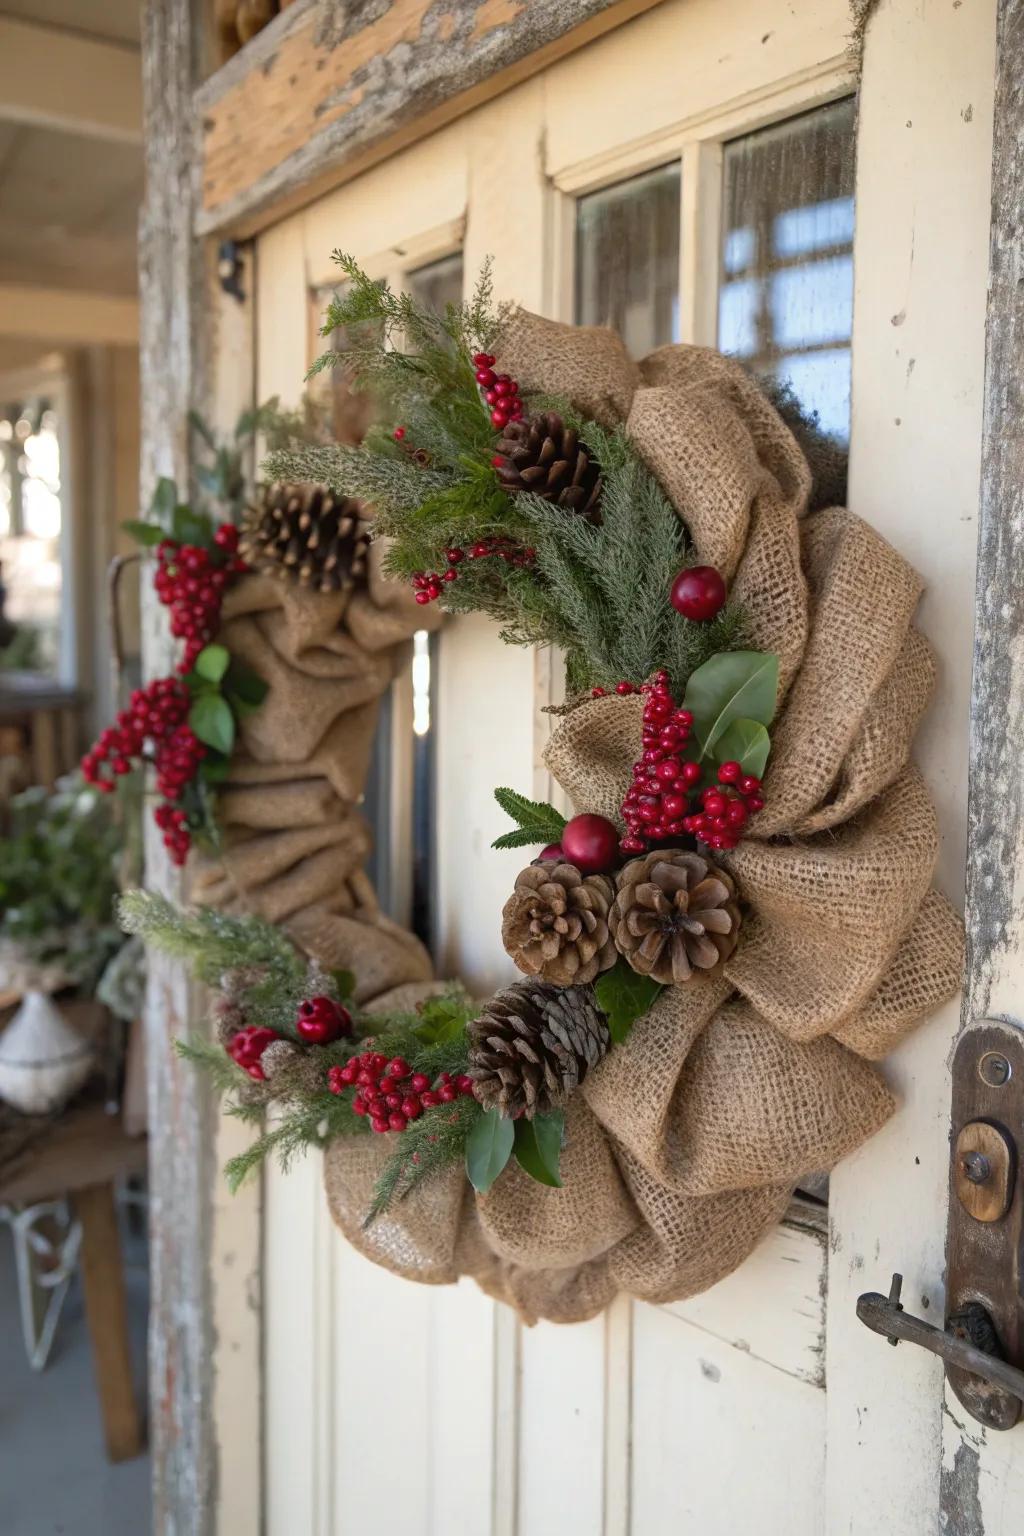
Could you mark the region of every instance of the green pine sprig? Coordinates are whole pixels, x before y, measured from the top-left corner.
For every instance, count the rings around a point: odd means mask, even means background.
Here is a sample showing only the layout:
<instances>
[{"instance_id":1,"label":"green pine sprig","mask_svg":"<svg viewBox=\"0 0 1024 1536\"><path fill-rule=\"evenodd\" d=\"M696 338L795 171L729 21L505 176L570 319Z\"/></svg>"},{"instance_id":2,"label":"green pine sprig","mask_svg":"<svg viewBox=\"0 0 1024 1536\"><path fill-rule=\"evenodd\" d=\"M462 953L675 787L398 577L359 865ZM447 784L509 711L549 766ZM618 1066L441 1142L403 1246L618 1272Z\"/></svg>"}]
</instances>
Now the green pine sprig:
<instances>
[{"instance_id":1,"label":"green pine sprig","mask_svg":"<svg viewBox=\"0 0 1024 1536\"><path fill-rule=\"evenodd\" d=\"M533 801L509 788L496 788L494 794L497 802L516 824L516 830L503 834L491 844L492 848L499 850L513 849L538 844L543 845L559 842L566 825L566 818L548 803Z\"/></svg>"},{"instance_id":2,"label":"green pine sprig","mask_svg":"<svg viewBox=\"0 0 1024 1536\"><path fill-rule=\"evenodd\" d=\"M428 1111L420 1118L412 1122L401 1135L399 1146L378 1177L372 1201L363 1225L368 1227L385 1214L394 1202L404 1199L422 1182L464 1161L466 1142L472 1128L483 1112L474 1097L462 1096L451 1103Z\"/></svg>"}]
</instances>

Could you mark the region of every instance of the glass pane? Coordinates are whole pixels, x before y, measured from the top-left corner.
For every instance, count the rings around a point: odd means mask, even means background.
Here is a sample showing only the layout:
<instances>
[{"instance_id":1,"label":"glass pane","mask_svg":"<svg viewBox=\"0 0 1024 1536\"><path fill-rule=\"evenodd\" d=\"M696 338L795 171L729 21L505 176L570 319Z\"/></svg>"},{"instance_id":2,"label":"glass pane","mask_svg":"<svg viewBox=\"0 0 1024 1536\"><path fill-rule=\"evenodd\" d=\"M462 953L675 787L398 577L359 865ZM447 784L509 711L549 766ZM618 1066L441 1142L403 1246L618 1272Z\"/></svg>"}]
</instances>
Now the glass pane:
<instances>
[{"instance_id":1,"label":"glass pane","mask_svg":"<svg viewBox=\"0 0 1024 1536\"><path fill-rule=\"evenodd\" d=\"M576 200L575 323L610 325L619 332L632 356L640 357L658 346L679 341L679 275L681 172L678 161Z\"/></svg>"},{"instance_id":2,"label":"glass pane","mask_svg":"<svg viewBox=\"0 0 1024 1536\"><path fill-rule=\"evenodd\" d=\"M57 417L47 400L34 399L0 406L0 669L32 670L57 675L61 621L61 473Z\"/></svg>"},{"instance_id":3,"label":"glass pane","mask_svg":"<svg viewBox=\"0 0 1024 1536\"><path fill-rule=\"evenodd\" d=\"M442 313L447 303L459 303L463 296L463 258L461 252L433 262L410 272L407 279L408 291L421 302Z\"/></svg>"},{"instance_id":4,"label":"glass pane","mask_svg":"<svg viewBox=\"0 0 1024 1536\"><path fill-rule=\"evenodd\" d=\"M719 347L746 360L756 370L789 381L802 404L819 415L820 426L842 443L848 442L850 403L850 349L853 277L855 115L853 100L845 100L729 143L725 151L719 323Z\"/></svg>"}]
</instances>

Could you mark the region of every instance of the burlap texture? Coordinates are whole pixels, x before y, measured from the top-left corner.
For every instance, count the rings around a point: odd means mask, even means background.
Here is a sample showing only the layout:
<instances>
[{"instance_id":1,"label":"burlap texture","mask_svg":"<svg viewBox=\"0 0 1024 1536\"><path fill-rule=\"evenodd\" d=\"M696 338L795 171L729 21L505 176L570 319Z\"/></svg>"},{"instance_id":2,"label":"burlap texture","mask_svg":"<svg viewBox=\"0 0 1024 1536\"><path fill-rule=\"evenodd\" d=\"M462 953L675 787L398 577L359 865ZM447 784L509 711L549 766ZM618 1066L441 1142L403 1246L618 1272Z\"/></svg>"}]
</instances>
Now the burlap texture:
<instances>
[{"instance_id":1,"label":"burlap texture","mask_svg":"<svg viewBox=\"0 0 1024 1536\"><path fill-rule=\"evenodd\" d=\"M597 420L628 423L629 433L686 523L701 559L720 567L745 610L753 644L781 655L781 684L763 812L727 860L745 906L741 942L722 975L663 991L652 1009L590 1075L568 1108L562 1190L544 1189L510 1167L483 1197L474 1197L459 1173L418 1190L366 1233L360 1223L393 1137L335 1141L327 1152L325 1181L334 1218L363 1253L397 1272L436 1283L467 1273L530 1320L576 1321L600 1311L619 1289L658 1303L700 1292L733 1270L780 1217L800 1176L828 1168L880 1127L895 1104L872 1062L893 1047L923 1015L957 990L963 927L947 901L929 888L938 845L935 815L909 750L935 678L930 649L911 626L921 582L900 556L851 512L831 507L807 516L811 474L789 430L739 365L701 348L665 348L635 366L611 331L567 328L520 314L501 359L525 389L566 394ZM640 740L641 700L609 696L581 704L561 721L546 760L576 809L617 818Z\"/></svg>"}]
</instances>

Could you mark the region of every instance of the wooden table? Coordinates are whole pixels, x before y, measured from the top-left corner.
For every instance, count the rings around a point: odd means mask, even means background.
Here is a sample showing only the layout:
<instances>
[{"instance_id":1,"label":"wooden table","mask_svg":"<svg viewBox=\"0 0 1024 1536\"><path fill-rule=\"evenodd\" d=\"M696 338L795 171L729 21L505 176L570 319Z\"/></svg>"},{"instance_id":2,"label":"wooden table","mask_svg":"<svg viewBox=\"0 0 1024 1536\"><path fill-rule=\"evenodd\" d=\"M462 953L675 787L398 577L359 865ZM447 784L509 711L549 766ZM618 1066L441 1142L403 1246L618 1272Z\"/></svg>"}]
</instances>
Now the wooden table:
<instances>
[{"instance_id":1,"label":"wooden table","mask_svg":"<svg viewBox=\"0 0 1024 1536\"><path fill-rule=\"evenodd\" d=\"M142 1172L146 1166L146 1141L125 1136L119 1117L108 1116L100 1105L90 1104L67 1112L42 1139L36 1140L0 1172L0 1204L27 1204L69 1196L82 1229L80 1267L107 1453L111 1461L127 1460L139 1454L144 1444L142 1423L133 1388L122 1261L113 1182L120 1175Z\"/></svg>"}]
</instances>

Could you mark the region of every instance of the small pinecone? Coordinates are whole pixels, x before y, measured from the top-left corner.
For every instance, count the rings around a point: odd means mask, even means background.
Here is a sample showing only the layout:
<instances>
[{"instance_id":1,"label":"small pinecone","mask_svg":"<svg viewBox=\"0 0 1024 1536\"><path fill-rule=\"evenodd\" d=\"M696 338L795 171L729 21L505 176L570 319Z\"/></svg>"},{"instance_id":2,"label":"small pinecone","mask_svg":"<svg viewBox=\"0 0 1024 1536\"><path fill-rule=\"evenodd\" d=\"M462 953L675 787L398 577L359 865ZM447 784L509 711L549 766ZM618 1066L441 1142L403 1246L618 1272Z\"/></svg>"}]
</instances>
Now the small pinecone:
<instances>
[{"instance_id":1,"label":"small pinecone","mask_svg":"<svg viewBox=\"0 0 1024 1536\"><path fill-rule=\"evenodd\" d=\"M328 593L352 586L365 575L370 530L359 502L335 495L323 486L274 484L260 488L258 504L245 510L238 553L250 566Z\"/></svg>"},{"instance_id":2,"label":"small pinecone","mask_svg":"<svg viewBox=\"0 0 1024 1536\"><path fill-rule=\"evenodd\" d=\"M617 948L635 971L665 985L689 982L695 969L707 975L719 970L737 946L740 921L734 882L726 872L703 856L688 851L659 851L629 862L618 876L618 894L609 916L609 925Z\"/></svg>"},{"instance_id":3,"label":"small pinecone","mask_svg":"<svg viewBox=\"0 0 1024 1536\"><path fill-rule=\"evenodd\" d=\"M218 1043L227 1048L231 1040L247 1023L246 1017L242 1009L233 999L221 997L215 1002L212 1009L216 1036Z\"/></svg>"},{"instance_id":4,"label":"small pinecone","mask_svg":"<svg viewBox=\"0 0 1024 1536\"><path fill-rule=\"evenodd\" d=\"M285 1040L276 1040L267 1045L260 1057L260 1063L273 1097L281 1097L289 1093L312 1097L327 1090L327 1071L320 1048L308 1049Z\"/></svg>"},{"instance_id":5,"label":"small pinecone","mask_svg":"<svg viewBox=\"0 0 1024 1536\"><path fill-rule=\"evenodd\" d=\"M602 483L598 466L581 443L575 430L567 427L557 412L545 412L522 421L511 421L504 429L496 451L509 462L496 467L498 479L509 493L529 491L571 512L586 516L593 522L599 522L598 509Z\"/></svg>"},{"instance_id":6,"label":"small pinecone","mask_svg":"<svg viewBox=\"0 0 1024 1536\"><path fill-rule=\"evenodd\" d=\"M533 979L518 982L495 995L477 1020L469 1025L469 1076L474 1082L474 1095L485 1109L495 1108L505 1118L531 1117L562 1105L606 1053L611 1042L607 1021L590 986L562 988Z\"/></svg>"},{"instance_id":7,"label":"small pinecone","mask_svg":"<svg viewBox=\"0 0 1024 1536\"><path fill-rule=\"evenodd\" d=\"M502 915L502 937L506 949L520 971L564 987L592 982L598 974L614 964L618 955L608 929L608 914L615 895L613 883L603 875L584 876L573 864L548 862L528 866L517 878L513 894L506 903Z\"/></svg>"}]
</instances>

